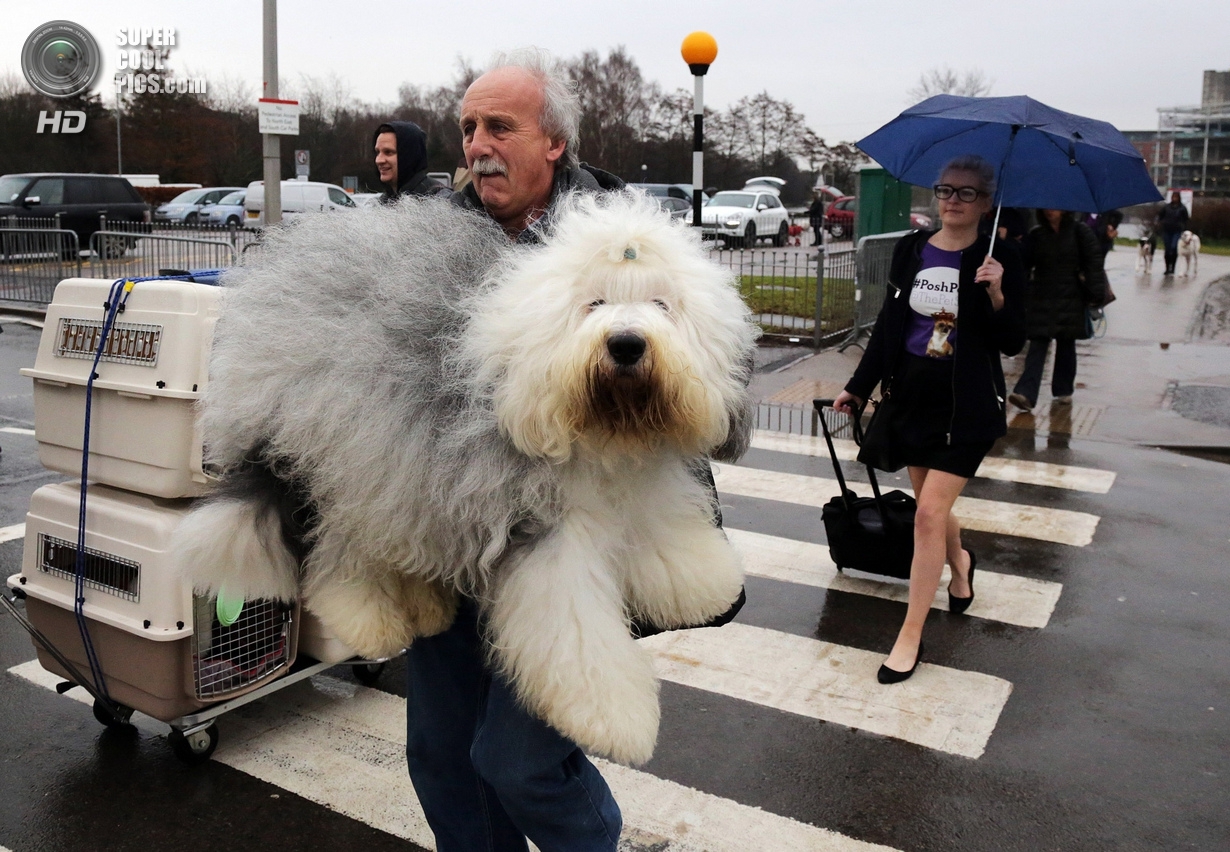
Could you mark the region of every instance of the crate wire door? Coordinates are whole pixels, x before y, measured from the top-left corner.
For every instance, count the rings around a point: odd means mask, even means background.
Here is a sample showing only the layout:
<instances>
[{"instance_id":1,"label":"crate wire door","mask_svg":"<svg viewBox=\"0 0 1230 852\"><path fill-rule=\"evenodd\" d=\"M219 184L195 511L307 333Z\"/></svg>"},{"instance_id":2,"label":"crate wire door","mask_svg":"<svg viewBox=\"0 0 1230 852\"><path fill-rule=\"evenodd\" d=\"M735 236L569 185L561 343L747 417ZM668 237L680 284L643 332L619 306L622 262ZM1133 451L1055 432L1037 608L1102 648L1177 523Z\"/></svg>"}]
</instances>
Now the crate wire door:
<instances>
[{"instance_id":1,"label":"crate wire door","mask_svg":"<svg viewBox=\"0 0 1230 852\"><path fill-rule=\"evenodd\" d=\"M215 597L195 596L194 602L193 676L196 698L215 699L245 688L281 670L289 664L293 608L279 602L263 600L246 601L238 619L229 626L222 625L217 618Z\"/></svg>"}]
</instances>

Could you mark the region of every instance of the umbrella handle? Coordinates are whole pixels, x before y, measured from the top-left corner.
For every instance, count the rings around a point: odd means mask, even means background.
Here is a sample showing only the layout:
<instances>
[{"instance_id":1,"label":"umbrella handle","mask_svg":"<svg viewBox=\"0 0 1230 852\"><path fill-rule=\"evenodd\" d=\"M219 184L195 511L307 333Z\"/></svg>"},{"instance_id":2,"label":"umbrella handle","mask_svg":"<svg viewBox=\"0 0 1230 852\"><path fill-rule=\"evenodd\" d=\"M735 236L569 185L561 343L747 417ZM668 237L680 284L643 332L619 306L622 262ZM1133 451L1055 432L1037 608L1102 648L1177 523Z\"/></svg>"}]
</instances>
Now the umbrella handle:
<instances>
[{"instance_id":1,"label":"umbrella handle","mask_svg":"<svg viewBox=\"0 0 1230 852\"><path fill-rule=\"evenodd\" d=\"M997 207L994 222L990 236L990 243L987 254L988 258L992 255L994 247L998 234L998 223L1000 218L1000 214L1002 210L1002 200Z\"/></svg>"}]
</instances>

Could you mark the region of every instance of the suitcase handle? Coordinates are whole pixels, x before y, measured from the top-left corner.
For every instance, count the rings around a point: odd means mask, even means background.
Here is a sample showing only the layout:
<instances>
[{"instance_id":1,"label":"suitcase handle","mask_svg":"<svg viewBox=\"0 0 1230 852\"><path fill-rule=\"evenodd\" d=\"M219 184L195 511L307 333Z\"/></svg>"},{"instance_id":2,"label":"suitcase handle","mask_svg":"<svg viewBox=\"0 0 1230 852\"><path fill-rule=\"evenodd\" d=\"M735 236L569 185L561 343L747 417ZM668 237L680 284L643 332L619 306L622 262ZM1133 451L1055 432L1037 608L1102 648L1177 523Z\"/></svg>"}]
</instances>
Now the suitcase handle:
<instances>
[{"instance_id":1,"label":"suitcase handle","mask_svg":"<svg viewBox=\"0 0 1230 852\"><path fill-rule=\"evenodd\" d=\"M850 506L845 479L836 456L835 449L824 415L824 409L833 407L834 399L814 399L813 404L817 413L837 479L841 489L843 502L849 511ZM879 510L884 527L888 528L888 515L873 468L869 465L865 465L876 504ZM853 432L857 443L861 444L861 415L867 404L865 402L855 415L851 415Z\"/></svg>"}]
</instances>

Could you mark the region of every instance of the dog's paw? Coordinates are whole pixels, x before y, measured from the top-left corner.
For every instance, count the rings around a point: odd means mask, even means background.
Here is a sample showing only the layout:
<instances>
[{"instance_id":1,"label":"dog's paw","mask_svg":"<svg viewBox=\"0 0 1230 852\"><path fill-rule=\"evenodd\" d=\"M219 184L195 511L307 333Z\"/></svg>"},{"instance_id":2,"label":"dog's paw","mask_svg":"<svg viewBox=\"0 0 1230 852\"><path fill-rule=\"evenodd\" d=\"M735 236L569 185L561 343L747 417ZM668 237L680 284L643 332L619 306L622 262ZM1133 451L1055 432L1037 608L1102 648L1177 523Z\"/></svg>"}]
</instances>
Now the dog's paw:
<instances>
[{"instance_id":1,"label":"dog's paw","mask_svg":"<svg viewBox=\"0 0 1230 852\"><path fill-rule=\"evenodd\" d=\"M744 578L740 556L721 531L707 524L691 530L680 529L670 541L656 543L652 549L631 555L627 574L628 584L627 594L630 608L637 617L642 617L661 628L676 628L703 624L728 610L743 588Z\"/></svg>"},{"instance_id":2,"label":"dog's paw","mask_svg":"<svg viewBox=\"0 0 1230 852\"><path fill-rule=\"evenodd\" d=\"M660 714L658 683L648 656L638 648L635 662L630 658L621 665L613 663L601 676L601 682L587 682L569 696L561 692L541 710L544 719L561 733L578 744L585 751L628 765L640 765L651 759L656 744Z\"/></svg>"},{"instance_id":3,"label":"dog's paw","mask_svg":"<svg viewBox=\"0 0 1230 852\"><path fill-rule=\"evenodd\" d=\"M378 578L342 581L325 578L311 584L305 594L304 603L336 637L362 656L375 659L397 655L416 638L442 632L452 623L457 604L455 595L438 584L399 574L386 574Z\"/></svg>"}]
</instances>

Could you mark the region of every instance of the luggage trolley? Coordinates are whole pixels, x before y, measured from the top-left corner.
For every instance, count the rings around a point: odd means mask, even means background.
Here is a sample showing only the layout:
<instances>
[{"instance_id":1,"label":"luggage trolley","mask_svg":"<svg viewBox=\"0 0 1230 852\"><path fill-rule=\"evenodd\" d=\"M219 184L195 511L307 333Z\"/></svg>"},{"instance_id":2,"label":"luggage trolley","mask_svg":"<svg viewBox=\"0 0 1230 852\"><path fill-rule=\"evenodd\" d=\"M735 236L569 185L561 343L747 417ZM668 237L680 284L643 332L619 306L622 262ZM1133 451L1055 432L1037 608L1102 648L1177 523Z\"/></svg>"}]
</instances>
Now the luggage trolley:
<instances>
[{"instance_id":1,"label":"luggage trolley","mask_svg":"<svg viewBox=\"0 0 1230 852\"><path fill-rule=\"evenodd\" d=\"M171 725L168 741L178 757L191 764L206 761L219 743L216 719L224 713L339 664L352 665L360 682L374 683L386 661L360 659L297 602L246 601L238 612L210 597L194 595L190 582L170 568L168 556L178 522L211 486L193 408L207 381L208 357L222 293L204 273L125 282L73 279L62 280L48 309L35 366L21 371L34 381L35 433L42 464L79 480L42 486L30 499L21 572L7 579L15 600L25 601L25 613L1 594L0 603L29 631L42 667L66 679L59 693L80 685L94 697L93 715L106 726L126 725L135 710Z\"/></svg>"}]
</instances>

